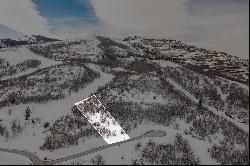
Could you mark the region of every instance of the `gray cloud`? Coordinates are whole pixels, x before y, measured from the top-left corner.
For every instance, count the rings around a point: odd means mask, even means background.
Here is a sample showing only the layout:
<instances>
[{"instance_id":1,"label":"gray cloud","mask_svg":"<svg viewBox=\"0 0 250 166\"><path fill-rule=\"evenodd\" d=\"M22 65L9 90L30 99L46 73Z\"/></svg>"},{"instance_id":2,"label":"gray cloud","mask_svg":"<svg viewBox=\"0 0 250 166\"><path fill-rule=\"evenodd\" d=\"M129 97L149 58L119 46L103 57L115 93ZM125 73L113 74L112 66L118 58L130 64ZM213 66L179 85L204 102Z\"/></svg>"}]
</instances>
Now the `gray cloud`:
<instances>
[{"instance_id":1,"label":"gray cloud","mask_svg":"<svg viewBox=\"0 0 250 166\"><path fill-rule=\"evenodd\" d=\"M102 24L103 31L116 34L138 34L150 36L167 36L190 42L196 45L210 49L214 49L227 52L233 55L245 58L248 58L249 54L249 29L249 13L248 0L225 0L217 1L213 0L209 1L205 0L91 0L92 4Z\"/></svg>"},{"instance_id":2,"label":"gray cloud","mask_svg":"<svg viewBox=\"0 0 250 166\"><path fill-rule=\"evenodd\" d=\"M117 28L117 30L121 30L143 32L151 31L159 27L173 26L184 21L186 17L187 9L185 5L186 0L176 0L172 1L160 0L104 0L91 0L92 3L97 15L100 19L106 29L113 28Z\"/></svg>"},{"instance_id":3,"label":"gray cloud","mask_svg":"<svg viewBox=\"0 0 250 166\"><path fill-rule=\"evenodd\" d=\"M52 33L61 38L72 38L84 36L92 30L117 35L126 35L137 34L146 36L165 37L170 37L189 42L196 45L210 49L214 49L227 52L240 57L248 58L249 54L249 0L158 0L92 0L90 1L99 20L98 24L86 25L86 22L80 23L77 26L65 25L64 22L73 22L78 19L69 17L62 20L50 18L53 22L53 26L48 24L48 20L40 15L38 9L31 0L1 0L0 11L0 24L4 25L21 32L25 34L39 34L48 36L52 36ZM85 5L87 0L78 0L83 1Z\"/></svg>"},{"instance_id":4,"label":"gray cloud","mask_svg":"<svg viewBox=\"0 0 250 166\"><path fill-rule=\"evenodd\" d=\"M38 11L36 7L32 1L30 0L1 0L0 5L0 24L7 26L17 31L21 32L25 34L39 34L48 36L52 36L52 35L49 31L49 26L48 26L46 18L40 16Z\"/></svg>"}]
</instances>

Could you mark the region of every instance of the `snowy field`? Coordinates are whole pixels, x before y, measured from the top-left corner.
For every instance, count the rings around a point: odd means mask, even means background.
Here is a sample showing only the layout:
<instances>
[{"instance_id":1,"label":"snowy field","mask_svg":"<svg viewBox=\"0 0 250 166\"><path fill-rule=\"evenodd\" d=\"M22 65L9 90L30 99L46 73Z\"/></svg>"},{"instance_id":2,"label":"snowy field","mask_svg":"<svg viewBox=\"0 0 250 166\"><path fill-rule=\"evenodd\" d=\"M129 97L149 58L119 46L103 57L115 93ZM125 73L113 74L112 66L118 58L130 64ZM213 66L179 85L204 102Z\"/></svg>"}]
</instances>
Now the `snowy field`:
<instances>
[{"instance_id":1,"label":"snowy field","mask_svg":"<svg viewBox=\"0 0 250 166\"><path fill-rule=\"evenodd\" d=\"M28 158L18 155L10 153L0 152L0 165L30 165L31 162L30 161Z\"/></svg>"}]
</instances>

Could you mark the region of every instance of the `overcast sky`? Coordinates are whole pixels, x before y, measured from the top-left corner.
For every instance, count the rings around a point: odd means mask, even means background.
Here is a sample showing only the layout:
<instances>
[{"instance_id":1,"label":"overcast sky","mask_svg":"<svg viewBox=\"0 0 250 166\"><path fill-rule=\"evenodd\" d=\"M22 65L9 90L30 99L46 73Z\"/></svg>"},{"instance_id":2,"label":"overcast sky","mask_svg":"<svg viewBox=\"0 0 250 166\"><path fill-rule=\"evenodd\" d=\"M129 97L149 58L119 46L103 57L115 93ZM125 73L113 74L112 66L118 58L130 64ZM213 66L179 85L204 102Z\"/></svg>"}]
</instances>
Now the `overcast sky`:
<instances>
[{"instance_id":1,"label":"overcast sky","mask_svg":"<svg viewBox=\"0 0 250 166\"><path fill-rule=\"evenodd\" d=\"M98 32L106 34L125 35L137 34L149 36L163 37L161 36L171 37L203 47L210 49L215 49L221 51L225 51L233 55L245 58L249 58L249 0L32 0L0 0L0 24L7 26L17 31L27 34L40 34L50 36L55 36L61 38L71 38L83 36L91 32Z\"/></svg>"}]
</instances>

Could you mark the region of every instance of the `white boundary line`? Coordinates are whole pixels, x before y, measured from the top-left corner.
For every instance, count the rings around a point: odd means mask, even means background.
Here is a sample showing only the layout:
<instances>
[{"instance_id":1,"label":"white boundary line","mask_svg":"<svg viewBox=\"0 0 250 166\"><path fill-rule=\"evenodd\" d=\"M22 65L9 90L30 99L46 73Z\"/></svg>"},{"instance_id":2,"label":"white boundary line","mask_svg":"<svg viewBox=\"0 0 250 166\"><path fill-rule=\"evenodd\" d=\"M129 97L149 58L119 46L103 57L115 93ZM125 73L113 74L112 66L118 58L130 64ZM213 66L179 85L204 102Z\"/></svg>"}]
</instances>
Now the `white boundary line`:
<instances>
[{"instance_id":1,"label":"white boundary line","mask_svg":"<svg viewBox=\"0 0 250 166\"><path fill-rule=\"evenodd\" d=\"M121 127L112 116L103 105L98 98L94 95L93 95L89 97L80 101L80 102L75 103L75 105L82 114L88 121L88 122L92 124L93 128L97 131L100 136L102 136L106 143L107 142L109 144L115 143L123 141L130 139L130 138ZM122 135L126 135L127 138L124 138L122 141L121 139L117 141L110 143L105 140L105 138L106 138L104 134L103 136L93 124L90 120L89 121L86 115L85 117L85 115L82 111L78 106L78 105L83 103L85 101L90 99L91 98L93 97L96 98L98 102L99 105L100 103L101 107L103 107L105 111L109 116L112 121L115 121L115 125L118 126L123 133ZM115 131L117 131L116 129Z\"/></svg>"}]
</instances>

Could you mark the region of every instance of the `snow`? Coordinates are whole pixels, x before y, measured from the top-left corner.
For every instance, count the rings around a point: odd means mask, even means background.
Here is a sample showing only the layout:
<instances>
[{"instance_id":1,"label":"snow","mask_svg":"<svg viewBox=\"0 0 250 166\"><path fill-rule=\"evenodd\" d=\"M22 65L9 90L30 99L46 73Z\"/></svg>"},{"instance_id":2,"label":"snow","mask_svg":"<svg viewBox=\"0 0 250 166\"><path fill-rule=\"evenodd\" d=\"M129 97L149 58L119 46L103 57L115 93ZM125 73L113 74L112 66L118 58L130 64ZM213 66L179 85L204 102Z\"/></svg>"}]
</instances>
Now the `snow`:
<instances>
[{"instance_id":1,"label":"snow","mask_svg":"<svg viewBox=\"0 0 250 166\"><path fill-rule=\"evenodd\" d=\"M249 125L246 125L235 120L229 117L223 112L219 111L215 108L211 106L205 106L207 105L203 106L208 110L221 117L222 117L227 120L234 124L234 125L238 127L246 133L249 133ZM174 81L169 78L166 80L176 88L174 89L180 90L182 92L189 98L193 101L197 103L198 103L198 98L197 100L194 96L184 89L178 84Z\"/></svg>"},{"instance_id":2,"label":"snow","mask_svg":"<svg viewBox=\"0 0 250 166\"><path fill-rule=\"evenodd\" d=\"M28 158L15 154L12 153L0 152L0 165L29 165L31 162Z\"/></svg>"},{"instance_id":3,"label":"snow","mask_svg":"<svg viewBox=\"0 0 250 166\"><path fill-rule=\"evenodd\" d=\"M14 119L24 119L24 110L29 106L32 111L32 117L38 117L42 119L42 123L34 126L29 123L22 133L15 138L9 139L8 143L0 136L0 147L14 149L27 149L37 154L42 160L44 156L52 159L60 158L87 150L121 141L125 138L120 136L106 138L96 137L85 138L84 142L80 140L78 146L71 146L59 149L52 152L39 150L39 147L44 143L44 139L47 135L43 126L44 121L51 124L57 119L70 113L71 107L77 102L95 93L98 87L102 87L115 77L111 74L104 73L98 65L90 64L86 65L100 74L100 78L98 78L78 91L67 96L64 99L56 100L41 104L32 103L30 104L22 104L15 106L0 108L0 123L8 125ZM161 138L145 138L139 141L144 144L150 140L160 143L167 144L173 144L177 133L181 133L184 139L187 139L196 157L199 157L201 164L219 164L212 158L207 150L213 143L218 142L223 139L223 135L217 134L211 136L212 142L205 140L200 140L191 135L185 135L183 131L191 126L184 121L177 118L173 124L169 126L163 126L156 123L148 122L144 122L135 129L126 134L126 139L132 138L143 134L149 130L159 130L166 131L167 135ZM76 159L73 161L85 160L85 164L91 164L90 160L99 153L103 156L107 164L131 164L131 160L138 156L139 152L134 151L135 145L138 141L134 141L100 151L99 152ZM62 63L39 56L30 51L26 46L16 48L6 48L0 50L0 58L6 59L11 65L15 65L29 59L36 59L42 62L39 68L44 68ZM121 96L116 90L110 90L113 96L118 96L127 101L140 102L142 107L146 104L151 104L153 103L170 105L171 100L167 100L153 90L148 90L143 93L135 88L124 92ZM89 54L89 58L96 57L90 54L99 54L100 50L96 46L99 42L99 40L86 39L88 44L71 45L70 49L81 54ZM0 152L0 165L5 164L30 164L29 159L18 155ZM222 117L226 120L231 122L249 134L249 126L241 123L225 115L225 113L221 112L210 106L205 106L207 110L212 112ZM193 101L198 103L198 99L179 84L168 77L167 81L177 90L184 94ZM171 67L176 68L181 66L170 61L158 60L151 60L163 67ZM112 130L119 134L122 129L118 123L112 124L111 118L109 121ZM100 122L100 114L93 114L90 119L90 123ZM245 89L249 90L249 86L222 78L217 78L226 82L235 83ZM6 79L30 73L37 69L31 69L24 72L8 77L3 77ZM228 96L223 93L220 87L216 87L223 100ZM135 81L139 79L139 75L133 75L127 81ZM123 59L124 63L132 61L136 58L132 57ZM114 71L126 71L123 67L118 67L111 70ZM191 53L183 56L186 58L194 57L196 53ZM12 115L8 115L8 109L12 109ZM196 62L189 59L186 61L193 64ZM179 124L179 129L175 128L174 123ZM70 164L72 161L68 161L61 164ZM201 87L204 82L199 82ZM173 52L176 55L179 51ZM21 120L21 124L26 121ZM123 155L124 159L120 159ZM155 89L150 86L150 89ZM155 84L150 82L149 84ZM242 148L240 146L236 148Z\"/></svg>"},{"instance_id":4,"label":"snow","mask_svg":"<svg viewBox=\"0 0 250 166\"><path fill-rule=\"evenodd\" d=\"M24 110L29 106L32 112L32 117L39 117L44 122L49 122L51 125L57 119L61 117L71 113L71 109L75 103L85 98L89 97L89 95L97 90L99 86L103 86L107 83L113 79L113 75L102 72L99 66L91 64L86 65L96 72L100 73L100 78L95 79L95 80L76 93L70 95L63 99L56 100L41 104L32 103L30 104L22 104L14 106L8 107L4 107L0 109L0 119L3 119L2 123L8 125L11 120L17 119L24 119ZM3 137L0 137L0 147L4 148L17 149L27 149L35 153L42 159L46 157L53 159L66 156L73 153L82 152L84 149L89 150L87 149L98 147L107 143L100 138L94 138L86 139L84 143L79 143L79 146L75 147L69 147L57 150L52 152L48 151L43 151L39 150L40 146L44 143L44 140L47 135L44 131L43 124L38 124L33 127L30 123L23 133L19 135L16 138L10 139L7 143ZM10 108L12 111L12 115L8 115L8 111ZM23 123L25 121L20 121Z\"/></svg>"},{"instance_id":5,"label":"snow","mask_svg":"<svg viewBox=\"0 0 250 166\"><path fill-rule=\"evenodd\" d=\"M9 38L15 40L19 40L19 38L23 38L25 35L20 32L18 32L6 26L0 24L0 39L8 38L9 40Z\"/></svg>"},{"instance_id":6,"label":"snow","mask_svg":"<svg viewBox=\"0 0 250 166\"><path fill-rule=\"evenodd\" d=\"M180 130L177 130L171 127L168 127L157 124L150 122L144 123L140 125L135 129L134 129L129 133L132 138L143 134L149 130L153 130L157 131L158 130L163 131L167 133L167 135L163 137L158 137L146 138L139 140L143 148L148 141L152 140L158 144L174 144L176 138L176 134L178 133L182 134L183 138L188 140L189 144L190 144L195 156L199 157L201 165L216 165L221 164L212 159L207 149L213 144L203 140L202 141L189 135L184 135L184 129L189 126L183 121L179 121L180 125ZM98 154L102 156L105 160L105 164L109 165L119 165L124 164L131 165L131 160L137 158L140 154L140 152L135 151L135 147L138 141L134 141L127 143L119 145L121 146L116 146L100 151L99 152L82 157L72 160L67 161L59 164L66 165L71 164L74 162L82 162L85 164L91 164L90 160ZM120 159L123 157L125 159Z\"/></svg>"},{"instance_id":7,"label":"snow","mask_svg":"<svg viewBox=\"0 0 250 166\"><path fill-rule=\"evenodd\" d=\"M98 86L102 86L113 79L113 75L104 73L101 70L99 66L92 64L88 64L88 67L100 73L101 77L95 80L77 93L69 95L67 98L43 104L32 104L26 105L22 104L11 108L13 112L11 116L7 115L7 108L2 108L0 111L0 117L7 121L11 118L13 119L23 116L25 108L29 105L32 110L33 117L41 117L45 121L53 122L56 119L68 113L73 104L83 99L88 97L91 93L95 92ZM26 149L35 152L40 158L47 157L53 159L65 156L102 146L106 144L104 140L100 138L94 138L86 139L84 143L80 142L78 146L68 147L51 152L38 150L40 145L42 144L46 135L43 133L44 129L40 126L36 126L33 129L31 126L26 129L24 133L17 138L6 142L4 140L0 140L1 147L9 148ZM181 125L179 130L174 129L172 126L168 127L152 123L144 123L133 130L129 134L131 138L143 134L149 130L159 130L166 131L167 136L160 138L146 138L139 141L143 144L152 139L158 143L162 143L166 144L169 143L173 144L177 133L181 133L186 140L187 138L194 152L195 156L199 157L201 164L220 164L213 160L207 151L207 147L211 147L212 143L203 140L199 140L189 135L184 135L184 130L190 126L183 121L175 120ZM87 165L92 158L98 154L103 156L107 164L131 164L131 161L138 153L133 150L137 141L135 141L103 150L93 154L77 159L68 161L60 164L69 164L73 161L85 160ZM194 101L199 102L196 98L186 91L174 81L169 79L168 81L177 89L181 91ZM124 160L120 159L123 155ZM97 115L92 117L98 117ZM33 136L34 132L36 136Z\"/></svg>"},{"instance_id":8,"label":"snow","mask_svg":"<svg viewBox=\"0 0 250 166\"><path fill-rule=\"evenodd\" d=\"M71 48L72 51L75 51L79 53L84 54L96 55L100 54L100 50L97 46L100 42L100 41L96 39L94 35L88 35L84 37L84 40L78 40L81 41L81 44L76 45L72 45ZM72 42L75 41L74 39Z\"/></svg>"},{"instance_id":9,"label":"snow","mask_svg":"<svg viewBox=\"0 0 250 166\"><path fill-rule=\"evenodd\" d=\"M211 144L205 141L201 141L197 139L195 139L192 137L185 135L183 137L184 139L188 139L189 143L192 148L192 151L193 149L195 155L198 156L199 156L200 162L201 160L201 165L216 165L221 164L217 162L213 159L211 157L208 151L206 150L211 147Z\"/></svg>"},{"instance_id":10,"label":"snow","mask_svg":"<svg viewBox=\"0 0 250 166\"><path fill-rule=\"evenodd\" d=\"M181 66L170 61L158 60L152 60L152 61L157 63L158 64L162 67L164 68L165 67L175 67L173 68L178 67L179 67Z\"/></svg>"},{"instance_id":11,"label":"snow","mask_svg":"<svg viewBox=\"0 0 250 166\"><path fill-rule=\"evenodd\" d=\"M126 71L124 68L120 67L115 67L117 68L113 68L112 71L118 72L122 72Z\"/></svg>"},{"instance_id":12,"label":"snow","mask_svg":"<svg viewBox=\"0 0 250 166\"><path fill-rule=\"evenodd\" d=\"M177 130L171 127L168 127L152 123L143 124L141 125L131 132L131 136L132 136L146 132L148 129L165 131L167 134L168 135L164 137L154 138L153 140L158 143L167 144L173 144L175 139L176 134L178 133L182 134L183 138L188 140L189 144L190 144L192 149L194 152L195 156L199 157L201 164L215 165L220 164L213 159L212 159L207 150L207 148L211 146L211 143L208 142L203 140L202 141L195 138L189 135L185 135L183 131L189 127L188 123L187 125L184 121L177 121L179 120L176 121L180 124L180 128L181 129Z\"/></svg>"},{"instance_id":13,"label":"snow","mask_svg":"<svg viewBox=\"0 0 250 166\"><path fill-rule=\"evenodd\" d=\"M95 95L92 96L79 102L75 104L82 113L88 120L103 138L108 144L112 144L118 142L124 141L130 139L129 137L115 120L101 103L97 98ZM103 128L108 130L111 134L109 135L106 133L103 134L98 131L98 128ZM94 112L89 112L89 110L87 110L85 111L86 106L91 105L89 104L94 104L92 110L90 110ZM98 123L99 127L95 127L94 123ZM106 118L105 122L102 122L102 119ZM115 133L115 135L112 134ZM97 109L97 113L96 111Z\"/></svg>"},{"instance_id":14,"label":"snow","mask_svg":"<svg viewBox=\"0 0 250 166\"><path fill-rule=\"evenodd\" d=\"M26 129L24 133L17 138L8 142L0 140L1 147L23 149L28 149L36 153L40 158L47 157L53 159L62 157L98 147L107 144L100 138L94 138L86 139L84 143L80 142L78 146L68 147L51 152L47 151L39 151L39 146L43 143L45 135L43 132L45 130L39 126L35 126L35 128L30 127ZM89 64L88 67L100 73L101 77L95 80L77 93L67 97L66 99L59 100L43 104L30 104L33 116L41 117L45 121L53 122L53 121L69 112L72 105L84 98L88 97L91 93L95 92L98 86L102 86L113 79L113 75L101 72L101 70L99 66L93 64ZM189 135L184 135L184 130L190 126L183 121L179 121L177 118L176 122L180 124L180 128L178 131L172 127L161 126L161 125L148 122L138 126L137 128L128 133L131 137L139 136L149 130L159 130L166 131L167 136L160 138L146 138L139 141L143 144L152 139L154 142L167 144L168 143L173 144L177 133L181 133L185 139L187 139L194 152L195 156L199 157L201 164L219 164L208 154L207 148L213 144L203 140L199 140ZM98 154L103 156L107 164L131 164L131 160L139 154L133 150L137 141L132 142L113 147L73 160L61 163L59 164L69 164L73 161L86 161L86 164L90 164L90 160ZM29 105L22 104L17 106L13 106L11 118L15 118L23 116L25 108ZM187 92L175 82L171 80L168 80L175 88L184 92L184 93L195 101L197 101L197 99ZM7 120L11 117L7 115L7 108L0 109L0 117ZM36 136L32 136L34 132ZM120 159L123 155L124 159ZM96 114L93 118L98 116Z\"/></svg>"},{"instance_id":15,"label":"snow","mask_svg":"<svg viewBox=\"0 0 250 166\"><path fill-rule=\"evenodd\" d=\"M16 65L16 64L24 62L26 60L35 59L41 61L41 65L39 67L40 69L56 65L61 64L61 62L52 60L35 54L28 49L27 46L20 46L22 47L14 48L5 48L0 50L0 58L2 58L6 60L11 65ZM38 69L30 69L26 71L18 73L12 76L6 76L1 79L3 80L11 78L16 77L23 75L28 74L37 70Z\"/></svg>"},{"instance_id":16,"label":"snow","mask_svg":"<svg viewBox=\"0 0 250 166\"><path fill-rule=\"evenodd\" d=\"M162 104L166 104L167 101L163 98L164 97L153 92L149 92L147 91L143 93L137 90L132 89L128 92L125 91L121 97L123 101L130 101L139 103L143 102L144 103L151 103ZM115 91L111 90L112 95L115 96L119 96L119 94Z\"/></svg>"},{"instance_id":17,"label":"snow","mask_svg":"<svg viewBox=\"0 0 250 166\"><path fill-rule=\"evenodd\" d=\"M211 106L205 106L207 110L208 109L210 111L211 111L215 114L221 117L222 117L228 121L232 123L240 129L244 131L245 133L249 134L249 125L246 125L235 120L226 115L224 112L219 111L215 108Z\"/></svg>"},{"instance_id":18,"label":"snow","mask_svg":"<svg viewBox=\"0 0 250 166\"><path fill-rule=\"evenodd\" d=\"M167 78L167 80L170 84L174 86L174 89L178 90L182 92L189 98L197 103L198 103L198 99L197 99L191 94L180 86L178 83L173 80L169 78Z\"/></svg>"},{"instance_id":19,"label":"snow","mask_svg":"<svg viewBox=\"0 0 250 166\"><path fill-rule=\"evenodd\" d=\"M226 82L231 83L237 84L238 86L247 90L248 92L249 90L249 85L243 84L242 83L231 80L224 78L220 77L216 77Z\"/></svg>"}]
</instances>

